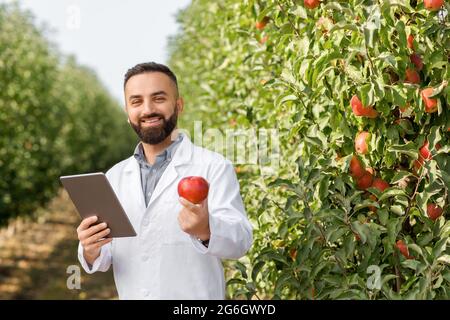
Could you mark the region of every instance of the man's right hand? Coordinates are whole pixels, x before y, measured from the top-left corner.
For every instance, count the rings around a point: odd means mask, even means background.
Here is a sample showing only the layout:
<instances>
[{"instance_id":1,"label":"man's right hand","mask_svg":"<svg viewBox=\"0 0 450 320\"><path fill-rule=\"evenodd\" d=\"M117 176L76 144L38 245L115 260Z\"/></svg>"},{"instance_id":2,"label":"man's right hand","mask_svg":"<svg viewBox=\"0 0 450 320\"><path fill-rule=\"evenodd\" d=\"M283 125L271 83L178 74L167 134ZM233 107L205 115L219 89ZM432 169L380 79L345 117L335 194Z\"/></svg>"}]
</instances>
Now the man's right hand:
<instances>
[{"instance_id":1,"label":"man's right hand","mask_svg":"<svg viewBox=\"0 0 450 320\"><path fill-rule=\"evenodd\" d=\"M112 241L112 238L103 239L110 233L110 229L108 228L106 223L96 224L98 225L91 225L98 220L98 216L94 216L83 219L77 229L78 238L80 242L83 247L83 254L86 261L92 266L94 262L99 256L101 251L101 247L106 244Z\"/></svg>"}]
</instances>

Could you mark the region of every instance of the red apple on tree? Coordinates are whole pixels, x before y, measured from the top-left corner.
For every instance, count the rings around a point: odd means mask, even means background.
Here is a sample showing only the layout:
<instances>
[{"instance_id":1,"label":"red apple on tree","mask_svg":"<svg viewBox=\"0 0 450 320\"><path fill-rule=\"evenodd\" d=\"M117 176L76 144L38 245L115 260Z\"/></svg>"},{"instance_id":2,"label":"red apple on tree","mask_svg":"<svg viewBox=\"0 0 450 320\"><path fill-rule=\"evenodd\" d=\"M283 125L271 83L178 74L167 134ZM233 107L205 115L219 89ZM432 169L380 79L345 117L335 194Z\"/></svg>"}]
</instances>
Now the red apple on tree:
<instances>
[{"instance_id":1,"label":"red apple on tree","mask_svg":"<svg viewBox=\"0 0 450 320\"><path fill-rule=\"evenodd\" d=\"M411 49L414 49L414 36L411 34L410 34L407 39L407 47Z\"/></svg>"},{"instance_id":2,"label":"red apple on tree","mask_svg":"<svg viewBox=\"0 0 450 320\"><path fill-rule=\"evenodd\" d=\"M364 131L358 133L355 139L355 149L358 153L363 154L367 154L369 146L368 145L368 140L370 140L371 136L372 135L368 132Z\"/></svg>"},{"instance_id":3,"label":"red apple on tree","mask_svg":"<svg viewBox=\"0 0 450 320\"><path fill-rule=\"evenodd\" d=\"M260 37L259 43L261 44L265 44L266 43L268 39L268 35L264 35L261 39Z\"/></svg>"},{"instance_id":4,"label":"red apple on tree","mask_svg":"<svg viewBox=\"0 0 450 320\"><path fill-rule=\"evenodd\" d=\"M414 257L410 256L409 251L407 246L404 242L403 240L399 240L396 242L396 246L397 248L403 256L407 259L414 259L412 258Z\"/></svg>"},{"instance_id":5,"label":"red apple on tree","mask_svg":"<svg viewBox=\"0 0 450 320\"><path fill-rule=\"evenodd\" d=\"M430 98L433 92L433 88L430 87L423 90L422 89L421 95L423 102L424 100L425 108L425 112L430 113L436 112L437 110L437 106L438 102L437 99L433 98Z\"/></svg>"},{"instance_id":6,"label":"red apple on tree","mask_svg":"<svg viewBox=\"0 0 450 320\"><path fill-rule=\"evenodd\" d=\"M418 173L420 169L423 165L424 161L423 158L419 157L419 159L414 161L413 166L414 164L414 168L416 172L417 173Z\"/></svg>"},{"instance_id":7,"label":"red apple on tree","mask_svg":"<svg viewBox=\"0 0 450 320\"><path fill-rule=\"evenodd\" d=\"M389 183L384 180L380 178L375 178L372 183L371 187L378 189L380 192L384 192L384 190L390 187ZM370 199L374 200L372 201L377 201L377 198L374 194L370 195ZM370 206L369 209L375 212L377 211L377 208L372 206Z\"/></svg>"},{"instance_id":8,"label":"red apple on tree","mask_svg":"<svg viewBox=\"0 0 450 320\"><path fill-rule=\"evenodd\" d=\"M358 189L365 190L371 186L373 181L373 170L372 168L368 168L364 171L366 172L359 178L357 178L356 183Z\"/></svg>"},{"instance_id":9,"label":"red apple on tree","mask_svg":"<svg viewBox=\"0 0 450 320\"><path fill-rule=\"evenodd\" d=\"M350 163L350 167L349 168L350 174L353 178L357 179L363 176L365 172L364 166L362 165L360 161L356 155L353 155Z\"/></svg>"},{"instance_id":10,"label":"red apple on tree","mask_svg":"<svg viewBox=\"0 0 450 320\"><path fill-rule=\"evenodd\" d=\"M263 30L270 20L271 19L267 16L265 16L261 21L257 21L255 24L256 29L261 30Z\"/></svg>"},{"instance_id":11,"label":"red apple on tree","mask_svg":"<svg viewBox=\"0 0 450 320\"><path fill-rule=\"evenodd\" d=\"M304 0L304 6L309 9L313 9L317 7L318 5L319 7L320 1L318 0Z\"/></svg>"},{"instance_id":12,"label":"red apple on tree","mask_svg":"<svg viewBox=\"0 0 450 320\"><path fill-rule=\"evenodd\" d=\"M419 84L420 82L420 76L416 70L409 68L407 68L406 71L405 82L413 84Z\"/></svg>"},{"instance_id":13,"label":"red apple on tree","mask_svg":"<svg viewBox=\"0 0 450 320\"><path fill-rule=\"evenodd\" d=\"M422 158L428 160L432 158L431 151L430 153L429 147L429 143L430 142L426 141L425 142L419 150L419 152ZM440 144L436 144L435 149L438 150L441 148Z\"/></svg>"},{"instance_id":14,"label":"red apple on tree","mask_svg":"<svg viewBox=\"0 0 450 320\"><path fill-rule=\"evenodd\" d=\"M418 71L421 71L423 68L423 63L422 59L419 54L414 53L410 55L410 59L411 63L413 63Z\"/></svg>"},{"instance_id":15,"label":"red apple on tree","mask_svg":"<svg viewBox=\"0 0 450 320\"><path fill-rule=\"evenodd\" d=\"M389 183L384 180L380 178L375 178L371 186L377 189L381 192L382 192L386 189L390 187Z\"/></svg>"},{"instance_id":16,"label":"red apple on tree","mask_svg":"<svg viewBox=\"0 0 450 320\"><path fill-rule=\"evenodd\" d=\"M444 3L444 0L424 0L424 4L425 8L431 11L435 11L440 9Z\"/></svg>"},{"instance_id":17,"label":"red apple on tree","mask_svg":"<svg viewBox=\"0 0 450 320\"><path fill-rule=\"evenodd\" d=\"M291 259L295 261L297 254L297 250L296 248L292 248L289 250L289 254L291 258Z\"/></svg>"},{"instance_id":18,"label":"red apple on tree","mask_svg":"<svg viewBox=\"0 0 450 320\"><path fill-rule=\"evenodd\" d=\"M430 219L434 221L439 218L442 214L443 213L443 209L435 204L433 203L428 203L427 206L427 214Z\"/></svg>"},{"instance_id":19,"label":"red apple on tree","mask_svg":"<svg viewBox=\"0 0 450 320\"><path fill-rule=\"evenodd\" d=\"M375 118L378 116L378 112L370 106L367 107L363 106L362 102L360 100L357 95L355 95L351 98L350 102L353 112L356 116L361 116L371 118Z\"/></svg>"},{"instance_id":20,"label":"red apple on tree","mask_svg":"<svg viewBox=\"0 0 450 320\"><path fill-rule=\"evenodd\" d=\"M198 176L189 176L180 180L178 187L178 192L179 196L184 198L192 203L197 204L201 203L203 200L207 198L209 189L209 185L207 181L203 178Z\"/></svg>"}]
</instances>

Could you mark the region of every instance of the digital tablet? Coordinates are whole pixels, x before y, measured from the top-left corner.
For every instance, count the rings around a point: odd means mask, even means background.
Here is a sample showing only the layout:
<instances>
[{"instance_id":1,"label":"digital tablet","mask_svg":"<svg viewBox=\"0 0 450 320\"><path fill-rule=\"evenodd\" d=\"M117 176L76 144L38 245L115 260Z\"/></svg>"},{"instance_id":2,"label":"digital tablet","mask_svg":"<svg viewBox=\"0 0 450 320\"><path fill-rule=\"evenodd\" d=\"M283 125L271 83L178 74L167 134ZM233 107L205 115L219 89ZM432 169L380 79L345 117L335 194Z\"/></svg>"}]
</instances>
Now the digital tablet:
<instances>
[{"instance_id":1,"label":"digital tablet","mask_svg":"<svg viewBox=\"0 0 450 320\"><path fill-rule=\"evenodd\" d=\"M106 222L111 231L107 237L109 238L122 237L132 237L137 235L129 219L111 186L104 173L100 172L95 173L83 174L65 176L61 176L60 180L67 191L70 197L82 219L95 215L99 218L95 224Z\"/></svg>"}]
</instances>

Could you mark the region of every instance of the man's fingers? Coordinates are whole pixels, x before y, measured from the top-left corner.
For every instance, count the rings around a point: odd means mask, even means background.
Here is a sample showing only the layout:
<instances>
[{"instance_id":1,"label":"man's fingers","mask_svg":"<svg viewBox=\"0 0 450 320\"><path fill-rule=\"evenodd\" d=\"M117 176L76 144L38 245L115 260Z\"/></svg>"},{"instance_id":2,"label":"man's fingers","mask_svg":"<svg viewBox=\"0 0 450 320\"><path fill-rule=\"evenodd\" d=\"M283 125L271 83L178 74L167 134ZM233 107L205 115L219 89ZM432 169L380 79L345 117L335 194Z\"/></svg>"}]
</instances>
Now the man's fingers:
<instances>
[{"instance_id":1,"label":"man's fingers","mask_svg":"<svg viewBox=\"0 0 450 320\"><path fill-rule=\"evenodd\" d=\"M91 251L95 249L99 249L104 245L112 241L114 239L112 238L109 238L98 241L85 247L84 248L85 251Z\"/></svg>"},{"instance_id":2,"label":"man's fingers","mask_svg":"<svg viewBox=\"0 0 450 320\"><path fill-rule=\"evenodd\" d=\"M98 220L98 217L96 216L93 216L83 219L79 226L77 231L81 232L89 228L90 225L94 223Z\"/></svg>"},{"instance_id":3,"label":"man's fingers","mask_svg":"<svg viewBox=\"0 0 450 320\"><path fill-rule=\"evenodd\" d=\"M107 227L107 224L105 223L102 223L95 225L86 230L82 231L79 238L84 239L88 238L97 233L101 231Z\"/></svg>"},{"instance_id":4,"label":"man's fingers","mask_svg":"<svg viewBox=\"0 0 450 320\"><path fill-rule=\"evenodd\" d=\"M91 244L95 243L99 240L103 238L109 234L110 233L110 229L109 228L107 229L102 231L95 234L88 238L86 242L89 244Z\"/></svg>"},{"instance_id":5,"label":"man's fingers","mask_svg":"<svg viewBox=\"0 0 450 320\"><path fill-rule=\"evenodd\" d=\"M93 243L94 248L100 248L104 245L112 241L114 239L112 238L108 238L104 239L100 241L97 241L94 245Z\"/></svg>"},{"instance_id":6,"label":"man's fingers","mask_svg":"<svg viewBox=\"0 0 450 320\"><path fill-rule=\"evenodd\" d=\"M180 197L179 200L182 205L190 211L196 213L196 214L200 214L201 212L201 205L197 205L190 202L182 197Z\"/></svg>"}]
</instances>

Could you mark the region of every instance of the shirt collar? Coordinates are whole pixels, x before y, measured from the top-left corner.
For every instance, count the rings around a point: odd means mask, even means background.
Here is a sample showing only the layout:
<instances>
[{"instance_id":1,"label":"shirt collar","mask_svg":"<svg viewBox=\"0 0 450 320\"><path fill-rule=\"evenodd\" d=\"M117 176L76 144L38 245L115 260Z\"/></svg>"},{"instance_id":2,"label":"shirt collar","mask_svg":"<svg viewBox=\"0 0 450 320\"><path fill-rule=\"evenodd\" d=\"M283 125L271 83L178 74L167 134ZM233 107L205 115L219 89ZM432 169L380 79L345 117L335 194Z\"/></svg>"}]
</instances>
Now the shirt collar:
<instances>
[{"instance_id":1,"label":"shirt collar","mask_svg":"<svg viewBox=\"0 0 450 320\"><path fill-rule=\"evenodd\" d=\"M156 164L167 160L170 161L173 157L178 145L179 145L183 138L183 134L178 134L175 140L161 153L156 156L155 163ZM144 153L142 142L140 141L137 145L134 151L134 156L137 161L141 164L151 165L146 161L146 159Z\"/></svg>"}]
</instances>

